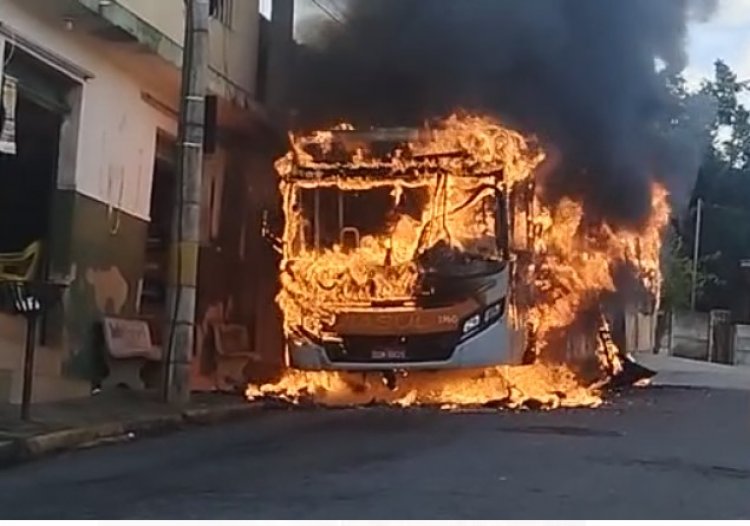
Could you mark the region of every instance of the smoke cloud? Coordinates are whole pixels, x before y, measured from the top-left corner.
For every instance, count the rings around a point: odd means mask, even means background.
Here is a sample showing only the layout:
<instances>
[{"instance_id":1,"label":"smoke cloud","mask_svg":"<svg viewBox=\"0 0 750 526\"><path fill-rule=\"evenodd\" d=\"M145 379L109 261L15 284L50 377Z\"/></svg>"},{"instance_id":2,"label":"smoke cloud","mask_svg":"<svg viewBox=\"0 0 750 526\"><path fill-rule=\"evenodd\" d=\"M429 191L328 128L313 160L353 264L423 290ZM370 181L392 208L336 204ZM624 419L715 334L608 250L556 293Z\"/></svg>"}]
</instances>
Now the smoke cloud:
<instances>
[{"instance_id":1,"label":"smoke cloud","mask_svg":"<svg viewBox=\"0 0 750 526\"><path fill-rule=\"evenodd\" d=\"M702 117L686 119L693 131L664 133L664 123L672 114L675 102L666 88L665 77L682 71L686 65L685 44L689 19L706 19L715 11L715 0L350 0L344 22L322 23L311 46L299 56L294 98L302 125L322 126L344 119L363 126L416 125L427 119L446 115L458 109L492 113L510 125L536 136L552 154L545 183L545 194L552 200L568 195L582 200L590 218L633 227L645 218L650 208L650 184L657 176L675 184L684 170L697 171L702 146L698 126L711 120ZM705 104L692 104L702 112L708 111Z\"/></svg>"}]
</instances>

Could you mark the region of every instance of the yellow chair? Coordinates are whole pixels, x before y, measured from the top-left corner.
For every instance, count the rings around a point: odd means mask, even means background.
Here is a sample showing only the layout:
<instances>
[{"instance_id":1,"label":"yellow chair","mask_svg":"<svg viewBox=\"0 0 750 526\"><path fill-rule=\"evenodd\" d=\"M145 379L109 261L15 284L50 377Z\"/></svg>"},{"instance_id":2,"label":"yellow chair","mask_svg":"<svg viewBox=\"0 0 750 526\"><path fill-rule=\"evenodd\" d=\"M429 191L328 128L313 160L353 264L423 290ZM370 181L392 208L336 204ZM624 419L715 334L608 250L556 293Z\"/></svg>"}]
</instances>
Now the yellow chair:
<instances>
[{"instance_id":1,"label":"yellow chair","mask_svg":"<svg viewBox=\"0 0 750 526\"><path fill-rule=\"evenodd\" d=\"M28 246L26 249L18 253L0 253L0 280L9 281L30 281L35 278L41 253L41 242L37 241Z\"/></svg>"}]
</instances>

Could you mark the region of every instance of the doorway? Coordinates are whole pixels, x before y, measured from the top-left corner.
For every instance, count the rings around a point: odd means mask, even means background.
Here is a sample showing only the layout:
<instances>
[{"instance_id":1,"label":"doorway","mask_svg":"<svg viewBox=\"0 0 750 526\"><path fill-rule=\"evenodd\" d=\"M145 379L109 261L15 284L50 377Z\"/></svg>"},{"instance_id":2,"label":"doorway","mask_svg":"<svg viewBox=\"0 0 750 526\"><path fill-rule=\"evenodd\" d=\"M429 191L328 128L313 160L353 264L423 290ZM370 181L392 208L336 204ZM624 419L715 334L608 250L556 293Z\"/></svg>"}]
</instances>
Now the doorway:
<instances>
[{"instance_id":1,"label":"doorway","mask_svg":"<svg viewBox=\"0 0 750 526\"><path fill-rule=\"evenodd\" d=\"M48 245L53 197L56 186L58 166L58 154L62 116L36 103L21 92L18 97L16 115L16 143L17 153L13 155L0 155L0 253L20 252L34 242L41 242L43 247Z\"/></svg>"},{"instance_id":2,"label":"doorway","mask_svg":"<svg viewBox=\"0 0 750 526\"><path fill-rule=\"evenodd\" d=\"M173 138L159 134L157 138L157 148L154 167L150 211L150 222L148 226L143 284L140 301L140 312L142 317L148 321L154 336L154 343L158 345L163 343L161 336L163 328L167 321L167 296L169 261L169 246L173 221L173 204L175 196L176 172L176 144Z\"/></svg>"},{"instance_id":3,"label":"doorway","mask_svg":"<svg viewBox=\"0 0 750 526\"><path fill-rule=\"evenodd\" d=\"M41 260L35 277L45 278L49 268L50 244L54 221L60 219L53 216L57 186L61 133L63 123L72 111L69 102L69 96L80 87L76 82L16 46L6 46L3 58L5 62L5 74L16 80L16 95L11 103L15 109L15 139L16 153L12 155L0 155L0 253L18 252L38 241L41 245Z\"/></svg>"}]
</instances>

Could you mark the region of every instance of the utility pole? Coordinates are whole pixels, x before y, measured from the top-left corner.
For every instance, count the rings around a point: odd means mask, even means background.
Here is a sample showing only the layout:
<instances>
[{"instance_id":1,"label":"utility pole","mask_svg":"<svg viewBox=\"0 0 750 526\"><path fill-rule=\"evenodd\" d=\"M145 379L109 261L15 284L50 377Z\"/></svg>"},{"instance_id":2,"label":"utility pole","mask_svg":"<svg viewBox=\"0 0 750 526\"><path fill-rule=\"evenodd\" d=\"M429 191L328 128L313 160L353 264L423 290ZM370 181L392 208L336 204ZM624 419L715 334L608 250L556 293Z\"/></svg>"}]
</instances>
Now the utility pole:
<instances>
[{"instance_id":1,"label":"utility pole","mask_svg":"<svg viewBox=\"0 0 750 526\"><path fill-rule=\"evenodd\" d=\"M693 257L692 265L691 298L691 310L696 311L697 295L697 285L701 241L701 237L703 213L703 202L702 198L698 198L697 203L696 222L695 227Z\"/></svg>"},{"instance_id":2,"label":"utility pole","mask_svg":"<svg viewBox=\"0 0 750 526\"><path fill-rule=\"evenodd\" d=\"M205 117L205 104L208 82L209 40L209 25L210 7L209 0L185 0L185 39L183 55L179 134L178 180L175 185L175 193L170 252L167 339L164 359L163 394L165 400L176 405L184 405L190 401L190 369L195 337L195 320L200 232L200 217Z\"/></svg>"}]
</instances>

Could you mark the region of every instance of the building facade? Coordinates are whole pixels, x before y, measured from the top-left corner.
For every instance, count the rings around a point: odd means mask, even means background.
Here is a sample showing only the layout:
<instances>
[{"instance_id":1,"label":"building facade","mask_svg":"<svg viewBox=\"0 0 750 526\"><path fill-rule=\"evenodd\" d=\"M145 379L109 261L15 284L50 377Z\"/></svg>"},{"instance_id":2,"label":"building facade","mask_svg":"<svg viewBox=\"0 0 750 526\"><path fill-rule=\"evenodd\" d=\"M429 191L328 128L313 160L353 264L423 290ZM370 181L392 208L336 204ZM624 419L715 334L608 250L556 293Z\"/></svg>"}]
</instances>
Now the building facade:
<instances>
[{"instance_id":1,"label":"building facade","mask_svg":"<svg viewBox=\"0 0 750 526\"><path fill-rule=\"evenodd\" d=\"M13 107L15 154L0 154L0 253L17 252L36 242L42 247L39 274L67 284L61 302L44 318L40 332L34 395L36 401L87 395L107 373L99 325L104 315L147 319L158 344L169 319L165 294L169 239L176 180L177 132L185 2L178 0L9 0L0 4L0 52L4 58L4 106ZM198 327L194 364L194 388L213 389L232 381L219 375L221 358L212 348L211 324L237 324L247 328L254 357L265 344L257 339L271 338L278 349L276 313L271 309L275 258L260 236L262 212L275 204L275 181L271 163L281 144L258 97L261 23L257 0L211 0L209 89L212 99L203 184L202 245L200 253ZM19 400L24 333L23 321L5 314L0 315L0 400ZM264 336L254 331L255 326L274 327ZM244 362L233 369L246 370Z\"/></svg>"}]
</instances>

